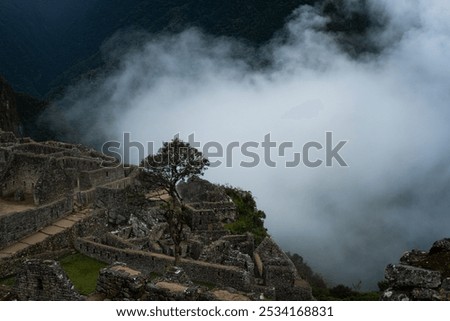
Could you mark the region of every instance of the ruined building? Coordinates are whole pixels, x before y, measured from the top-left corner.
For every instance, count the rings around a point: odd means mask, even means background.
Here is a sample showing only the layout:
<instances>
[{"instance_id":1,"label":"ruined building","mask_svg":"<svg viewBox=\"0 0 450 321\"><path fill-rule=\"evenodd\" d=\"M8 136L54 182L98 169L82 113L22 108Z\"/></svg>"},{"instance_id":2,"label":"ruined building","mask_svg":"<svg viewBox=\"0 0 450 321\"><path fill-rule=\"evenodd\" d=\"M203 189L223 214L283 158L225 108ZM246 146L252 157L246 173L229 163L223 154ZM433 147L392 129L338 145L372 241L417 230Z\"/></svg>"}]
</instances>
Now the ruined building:
<instances>
[{"instance_id":1,"label":"ruined building","mask_svg":"<svg viewBox=\"0 0 450 321\"><path fill-rule=\"evenodd\" d=\"M389 264L385 270L385 282L387 287L383 293L381 299L387 301L448 301L450 298L450 239L444 239L435 242L429 251L414 250L406 252L401 258L399 264Z\"/></svg>"},{"instance_id":2,"label":"ruined building","mask_svg":"<svg viewBox=\"0 0 450 321\"><path fill-rule=\"evenodd\" d=\"M182 256L177 272L170 275L173 264L174 245L170 237L167 224L160 211L162 195L157 191L144 190L140 181L137 168L120 166L114 160L83 146L49 141L41 143L16 137L12 132L0 132L0 279L16 275L15 296L19 299L79 299L69 282L54 279L61 279L58 266L52 262L68 252L75 251L112 265L101 272L96 291L108 299L131 299L135 300L158 299L251 299L312 300L311 289L307 283L299 278L292 262L273 240L268 238L256 245L252 234L231 235L225 225L236 220L237 213L235 205L220 188L205 181L188 183L179 188L190 210L188 221L183 231ZM62 291L45 297L43 288L60 287ZM210 284L215 290L206 292L199 284ZM40 270L48 280L39 279Z\"/></svg>"}]
</instances>

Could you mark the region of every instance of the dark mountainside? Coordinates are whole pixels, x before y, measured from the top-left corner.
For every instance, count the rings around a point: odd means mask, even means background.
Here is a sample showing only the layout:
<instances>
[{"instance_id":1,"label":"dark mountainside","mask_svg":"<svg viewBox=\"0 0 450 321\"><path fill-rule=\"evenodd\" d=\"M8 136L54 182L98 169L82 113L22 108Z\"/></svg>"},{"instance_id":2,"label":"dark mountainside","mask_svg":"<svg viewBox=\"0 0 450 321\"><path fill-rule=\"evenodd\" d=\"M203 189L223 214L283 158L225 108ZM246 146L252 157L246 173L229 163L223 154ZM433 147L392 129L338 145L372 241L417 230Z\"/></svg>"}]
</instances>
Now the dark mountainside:
<instances>
[{"instance_id":1,"label":"dark mountainside","mask_svg":"<svg viewBox=\"0 0 450 321\"><path fill-rule=\"evenodd\" d=\"M339 2L318 0L288 0L280 2L272 2L265 0L253 0L243 3L237 0L222 2L218 4L203 0L191 1L172 0L164 1L132 0L128 1L82 0L53 0L45 1L7 0L0 3L0 47L0 72L12 85L15 90L27 93L37 97L43 97L63 87L82 74L99 67L104 63L100 48L103 42L119 30L137 29L152 33L167 32L177 32L189 27L198 27L212 35L238 38L255 45L259 45L271 39L275 33L282 28L287 19L296 8L304 4L321 6L325 15L330 16L329 31L336 32L351 53L369 49L360 41L366 30L375 23L364 12L364 0L360 6L347 11Z\"/></svg>"},{"instance_id":2,"label":"dark mountainside","mask_svg":"<svg viewBox=\"0 0 450 321\"><path fill-rule=\"evenodd\" d=\"M16 96L11 87L6 83L4 79L0 77L0 128L6 131L10 131L18 135L20 128L19 118L18 116L16 104Z\"/></svg>"},{"instance_id":3,"label":"dark mountainside","mask_svg":"<svg viewBox=\"0 0 450 321\"><path fill-rule=\"evenodd\" d=\"M209 1L185 1L178 0L164 1L132 0L128 1L82 0L53 0L47 1L7 0L0 3L0 43L3 49L0 53L0 72L12 83L14 88L20 91L24 91L36 96L44 96L54 87L66 84L71 78L99 66L102 62L99 48L104 41L120 29L140 29L153 33L164 31L179 31L187 27L197 26L214 35L221 35L246 39L253 43L261 43L270 39L274 32L282 28L286 18L294 9L303 4L313 4L315 0L290 0L276 3L256 0L243 2L234 0L217 4Z\"/></svg>"},{"instance_id":4,"label":"dark mountainside","mask_svg":"<svg viewBox=\"0 0 450 321\"><path fill-rule=\"evenodd\" d=\"M36 137L36 139L41 140L52 137L52 134L50 130L41 126L37 123L38 116L44 111L47 106L46 102L35 98L27 94L15 92L11 87L4 79L0 77L0 129L6 131L10 131L19 136L25 136Z\"/></svg>"},{"instance_id":5,"label":"dark mountainside","mask_svg":"<svg viewBox=\"0 0 450 321\"><path fill-rule=\"evenodd\" d=\"M289 0L275 3L264 0L253 0L243 3L235 0L216 4L205 1L157 1L131 0L126 2L98 0L93 1L55 0L43 1L9 0L0 2L0 73L10 84L15 91L27 94L17 94L18 111L22 124L22 134L38 140L55 139L61 137L45 124L38 123L39 116L47 104L39 99L51 99L59 96L69 84L75 84L78 80L94 77L103 70L113 68L112 63L102 51L103 44L118 31L138 30L155 34L163 32L178 32L190 27L198 27L209 34L240 39L250 47L257 47L267 42L277 33L281 37L284 24L295 9L302 5L317 5L329 20L327 31L333 33L348 53L355 56L363 53L377 51L363 40L369 30L376 27L380 24L367 14L365 1L360 1L358 6L349 9L339 1L309 0ZM265 62L257 57L247 57L256 68L262 68Z\"/></svg>"}]
</instances>

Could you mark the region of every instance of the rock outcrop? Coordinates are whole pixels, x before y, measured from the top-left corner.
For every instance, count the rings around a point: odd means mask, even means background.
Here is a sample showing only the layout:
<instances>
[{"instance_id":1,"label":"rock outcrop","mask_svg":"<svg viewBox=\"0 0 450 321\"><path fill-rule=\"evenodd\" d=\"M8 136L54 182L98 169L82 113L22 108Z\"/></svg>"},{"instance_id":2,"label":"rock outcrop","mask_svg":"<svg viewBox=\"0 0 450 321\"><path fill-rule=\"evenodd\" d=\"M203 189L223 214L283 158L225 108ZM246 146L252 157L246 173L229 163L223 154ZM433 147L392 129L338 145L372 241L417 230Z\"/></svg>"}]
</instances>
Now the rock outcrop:
<instances>
[{"instance_id":1,"label":"rock outcrop","mask_svg":"<svg viewBox=\"0 0 450 321\"><path fill-rule=\"evenodd\" d=\"M390 264L386 267L385 274L385 280L389 287L383 293L381 299L390 301L429 300L448 300L450 297L450 271L448 268L450 265L450 239L444 239L434 243L429 252L414 250L405 253L400 260L400 263L395 265Z\"/></svg>"}]
</instances>

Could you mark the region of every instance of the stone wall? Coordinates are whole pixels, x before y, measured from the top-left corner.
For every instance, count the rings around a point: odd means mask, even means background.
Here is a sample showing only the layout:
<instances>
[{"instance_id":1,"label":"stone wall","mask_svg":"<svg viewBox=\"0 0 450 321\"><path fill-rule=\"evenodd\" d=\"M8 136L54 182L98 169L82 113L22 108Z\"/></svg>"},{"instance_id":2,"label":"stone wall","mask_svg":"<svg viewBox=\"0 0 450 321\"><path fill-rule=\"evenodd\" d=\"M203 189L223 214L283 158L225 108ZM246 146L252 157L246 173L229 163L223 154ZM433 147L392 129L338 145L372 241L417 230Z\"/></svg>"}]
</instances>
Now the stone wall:
<instances>
[{"instance_id":1,"label":"stone wall","mask_svg":"<svg viewBox=\"0 0 450 321\"><path fill-rule=\"evenodd\" d=\"M14 147L12 151L18 152L45 155L57 153L65 151L64 150L60 148L49 146L42 144L33 142L31 143L21 144Z\"/></svg>"},{"instance_id":2,"label":"stone wall","mask_svg":"<svg viewBox=\"0 0 450 321\"><path fill-rule=\"evenodd\" d=\"M70 197L38 208L16 213L7 214L0 217L0 248L3 248L44 227L69 214L72 210L72 201Z\"/></svg>"},{"instance_id":3,"label":"stone wall","mask_svg":"<svg viewBox=\"0 0 450 321\"><path fill-rule=\"evenodd\" d=\"M95 242L121 249L138 249L138 247L132 243L117 236L111 233L106 233L102 235L100 235L102 236L94 240Z\"/></svg>"},{"instance_id":4,"label":"stone wall","mask_svg":"<svg viewBox=\"0 0 450 321\"><path fill-rule=\"evenodd\" d=\"M187 203L204 202L218 203L221 202L223 203L230 202L230 198L226 194L224 188L218 185L212 183L206 180L194 176L187 181L189 182L182 182L178 184L177 188L181 196Z\"/></svg>"},{"instance_id":5,"label":"stone wall","mask_svg":"<svg viewBox=\"0 0 450 321\"><path fill-rule=\"evenodd\" d=\"M96 200L96 191L98 191L94 188L89 190L76 192L73 195L74 202L80 205L85 206L89 204L94 204Z\"/></svg>"},{"instance_id":6,"label":"stone wall","mask_svg":"<svg viewBox=\"0 0 450 321\"><path fill-rule=\"evenodd\" d=\"M84 172L80 173L79 178L79 186L80 190L84 190L89 189L96 186L100 186L109 183L125 178L124 168L120 167L113 167L109 168L102 168L94 171Z\"/></svg>"},{"instance_id":7,"label":"stone wall","mask_svg":"<svg viewBox=\"0 0 450 321\"><path fill-rule=\"evenodd\" d=\"M104 224L106 217L104 210L96 210L88 216L81 220L71 227L57 234L50 236L43 241L30 246L23 250L8 258L0 259L0 278L5 278L14 275L19 267L23 262L27 258L54 259L61 257L60 253L69 250L73 251L75 241L80 237L84 237L90 235L102 235L106 233L106 228Z\"/></svg>"},{"instance_id":8,"label":"stone wall","mask_svg":"<svg viewBox=\"0 0 450 321\"><path fill-rule=\"evenodd\" d=\"M276 290L276 298L281 300L285 299L286 293L293 295L298 292L294 291L295 283L298 278L297 271L295 266L286 254L270 237L266 237L255 250L254 255L255 266L258 273L258 276L262 278L266 287L274 287ZM300 287L298 295L301 295L302 291Z\"/></svg>"},{"instance_id":9,"label":"stone wall","mask_svg":"<svg viewBox=\"0 0 450 321\"><path fill-rule=\"evenodd\" d=\"M40 155L25 154L21 153L12 154L12 158L8 164L8 168L4 174L2 181L2 197L12 196L18 189L29 195L34 195L34 190L36 183L40 177L42 169L45 168L48 161L47 157Z\"/></svg>"},{"instance_id":10,"label":"stone wall","mask_svg":"<svg viewBox=\"0 0 450 321\"><path fill-rule=\"evenodd\" d=\"M235 205L226 203L189 203L188 208L190 209L187 221L187 223L193 232L210 241L216 240L228 234L228 231L224 229L224 225L235 220L236 214ZM218 207L214 208L214 204Z\"/></svg>"},{"instance_id":11,"label":"stone wall","mask_svg":"<svg viewBox=\"0 0 450 321\"><path fill-rule=\"evenodd\" d=\"M114 300L138 300L143 296L145 291L146 279L141 272L131 269L124 264L118 263L101 270L98 278L96 291L104 294L107 299Z\"/></svg>"},{"instance_id":12,"label":"stone wall","mask_svg":"<svg viewBox=\"0 0 450 321\"><path fill-rule=\"evenodd\" d=\"M241 252L235 248L231 242L227 241L222 238L222 239L216 241L203 248L203 252L200 256L200 260L208 262L213 263L230 266L235 266L253 273L254 269L254 264L249 255Z\"/></svg>"},{"instance_id":13,"label":"stone wall","mask_svg":"<svg viewBox=\"0 0 450 321\"><path fill-rule=\"evenodd\" d=\"M450 239L443 239L434 243L429 252L414 250L405 253L401 258L399 264L389 264L385 270L385 282L388 288L383 293L381 300L394 301L407 301L412 300L416 301L433 300L450 300Z\"/></svg>"},{"instance_id":14,"label":"stone wall","mask_svg":"<svg viewBox=\"0 0 450 321\"><path fill-rule=\"evenodd\" d=\"M128 266L148 274L154 272L163 274L167 268L173 265L174 258L166 255L134 250L124 250L104 245L85 239L78 239L75 245L77 250L86 255L107 263L122 262L126 262ZM181 259L180 265L189 277L194 281L203 282L236 288L238 290L248 290L250 286L251 276L249 272L235 267L213 264L185 259Z\"/></svg>"},{"instance_id":15,"label":"stone wall","mask_svg":"<svg viewBox=\"0 0 450 321\"><path fill-rule=\"evenodd\" d=\"M233 248L241 252L242 253L247 254L252 257L255 249L254 244L254 238L252 234L250 233L246 233L248 234L240 235L232 235L224 236L222 239L228 242L230 242Z\"/></svg>"},{"instance_id":16,"label":"stone wall","mask_svg":"<svg viewBox=\"0 0 450 321\"><path fill-rule=\"evenodd\" d=\"M4 176L2 174L3 172L7 167L8 162L10 153L9 150L0 147L0 177ZM0 186L0 187L3 191L3 186ZM0 134L1 136L1 131Z\"/></svg>"},{"instance_id":17,"label":"stone wall","mask_svg":"<svg viewBox=\"0 0 450 321\"><path fill-rule=\"evenodd\" d=\"M34 201L36 205L41 205L50 203L58 199L72 195L74 188L75 177L74 177L75 173L66 170L59 165L55 159L49 159L38 180L36 181L34 191Z\"/></svg>"},{"instance_id":18,"label":"stone wall","mask_svg":"<svg viewBox=\"0 0 450 321\"><path fill-rule=\"evenodd\" d=\"M75 169L80 172L83 171L91 171L99 168L100 164L100 162L95 160L88 159L75 157L63 157L58 160L64 168L71 168Z\"/></svg>"},{"instance_id":19,"label":"stone wall","mask_svg":"<svg viewBox=\"0 0 450 321\"><path fill-rule=\"evenodd\" d=\"M18 141L16 137L13 132L6 131L2 131L0 128L0 144L8 144L15 143Z\"/></svg>"},{"instance_id":20,"label":"stone wall","mask_svg":"<svg viewBox=\"0 0 450 321\"><path fill-rule=\"evenodd\" d=\"M73 285L61 267L58 262L49 260L44 261L38 260L28 260L23 264L16 277L15 293L19 300L24 301L78 301L83 300L82 296L78 294Z\"/></svg>"}]
</instances>

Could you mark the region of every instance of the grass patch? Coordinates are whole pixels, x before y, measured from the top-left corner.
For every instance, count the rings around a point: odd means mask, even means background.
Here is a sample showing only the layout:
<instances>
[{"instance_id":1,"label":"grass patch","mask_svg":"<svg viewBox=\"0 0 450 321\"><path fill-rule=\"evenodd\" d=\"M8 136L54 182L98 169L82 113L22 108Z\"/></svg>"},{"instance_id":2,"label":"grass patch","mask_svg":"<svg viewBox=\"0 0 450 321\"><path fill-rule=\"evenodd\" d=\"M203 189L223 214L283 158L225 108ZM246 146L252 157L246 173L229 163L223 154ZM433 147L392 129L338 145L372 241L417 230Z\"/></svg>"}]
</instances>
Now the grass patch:
<instances>
[{"instance_id":1,"label":"grass patch","mask_svg":"<svg viewBox=\"0 0 450 321\"><path fill-rule=\"evenodd\" d=\"M151 272L149 277L149 281L152 281L162 276L162 274L154 272Z\"/></svg>"},{"instance_id":2,"label":"grass patch","mask_svg":"<svg viewBox=\"0 0 450 321\"><path fill-rule=\"evenodd\" d=\"M5 279L0 279L0 284L3 285L10 287L14 286L16 279L14 276L13 277L3 278Z\"/></svg>"},{"instance_id":3,"label":"grass patch","mask_svg":"<svg viewBox=\"0 0 450 321\"><path fill-rule=\"evenodd\" d=\"M80 294L85 295L92 294L95 290L97 281L100 270L108 265L104 263L83 255L79 253L64 257L60 260L60 264Z\"/></svg>"}]
</instances>

